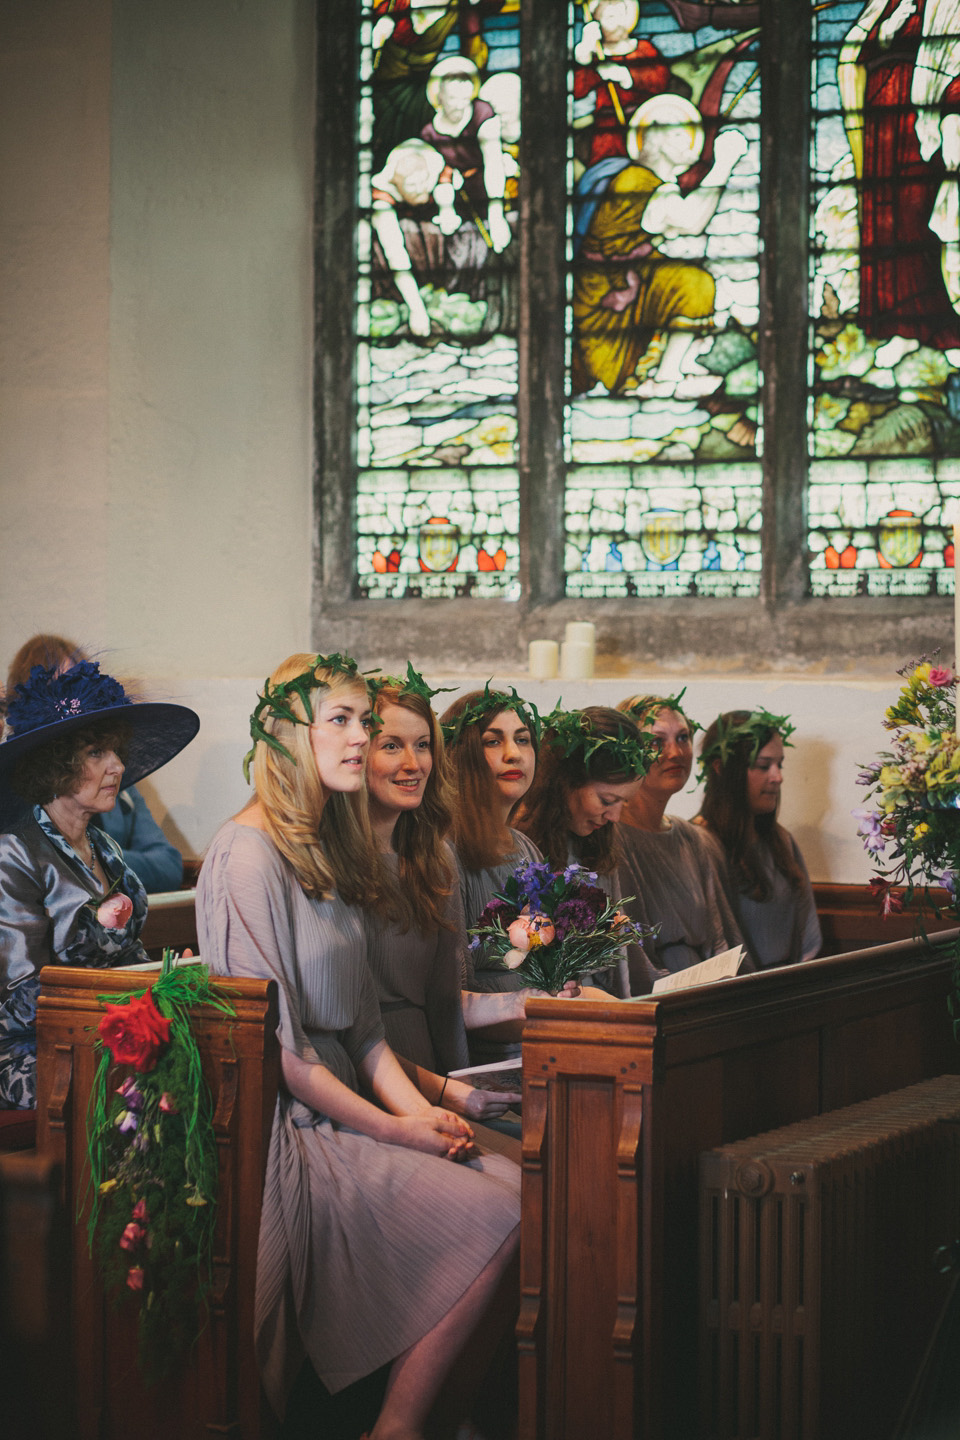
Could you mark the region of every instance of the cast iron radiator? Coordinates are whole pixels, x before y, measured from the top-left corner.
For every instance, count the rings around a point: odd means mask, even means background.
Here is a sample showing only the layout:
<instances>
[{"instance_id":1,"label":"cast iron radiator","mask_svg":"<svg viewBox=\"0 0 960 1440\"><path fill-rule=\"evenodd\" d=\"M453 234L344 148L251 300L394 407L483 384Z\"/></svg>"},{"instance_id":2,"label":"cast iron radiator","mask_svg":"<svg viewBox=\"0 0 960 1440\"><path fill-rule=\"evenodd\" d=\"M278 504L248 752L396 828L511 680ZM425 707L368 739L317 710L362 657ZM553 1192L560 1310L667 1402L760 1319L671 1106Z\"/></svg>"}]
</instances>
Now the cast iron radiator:
<instances>
[{"instance_id":1,"label":"cast iron radiator","mask_svg":"<svg viewBox=\"0 0 960 1440\"><path fill-rule=\"evenodd\" d=\"M700 1365L702 1436L722 1440L881 1440L894 1429L949 1284L938 1268L936 1250L960 1234L960 1075L947 1075L706 1152L700 1158Z\"/></svg>"}]
</instances>

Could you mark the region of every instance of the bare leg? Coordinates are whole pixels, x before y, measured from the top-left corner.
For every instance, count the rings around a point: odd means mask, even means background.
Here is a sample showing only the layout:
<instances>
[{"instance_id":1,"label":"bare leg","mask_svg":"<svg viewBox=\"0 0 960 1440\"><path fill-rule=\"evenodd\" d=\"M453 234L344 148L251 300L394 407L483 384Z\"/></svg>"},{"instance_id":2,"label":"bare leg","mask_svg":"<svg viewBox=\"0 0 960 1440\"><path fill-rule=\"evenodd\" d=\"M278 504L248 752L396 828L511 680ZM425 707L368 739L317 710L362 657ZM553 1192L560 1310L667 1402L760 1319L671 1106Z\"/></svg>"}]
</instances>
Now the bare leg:
<instances>
[{"instance_id":1,"label":"bare leg","mask_svg":"<svg viewBox=\"0 0 960 1440\"><path fill-rule=\"evenodd\" d=\"M428 1415L456 1361L486 1320L516 1253L519 1239L519 1225L507 1238L496 1253L456 1303L437 1325L396 1360L391 1372L381 1413L371 1433L370 1440L421 1440ZM490 1323L489 1347L478 1338L475 1355L471 1347L469 1371L478 1370L481 1375L496 1343L501 1326ZM509 1311L502 1315L490 1314L488 1319L505 1321Z\"/></svg>"}]
</instances>

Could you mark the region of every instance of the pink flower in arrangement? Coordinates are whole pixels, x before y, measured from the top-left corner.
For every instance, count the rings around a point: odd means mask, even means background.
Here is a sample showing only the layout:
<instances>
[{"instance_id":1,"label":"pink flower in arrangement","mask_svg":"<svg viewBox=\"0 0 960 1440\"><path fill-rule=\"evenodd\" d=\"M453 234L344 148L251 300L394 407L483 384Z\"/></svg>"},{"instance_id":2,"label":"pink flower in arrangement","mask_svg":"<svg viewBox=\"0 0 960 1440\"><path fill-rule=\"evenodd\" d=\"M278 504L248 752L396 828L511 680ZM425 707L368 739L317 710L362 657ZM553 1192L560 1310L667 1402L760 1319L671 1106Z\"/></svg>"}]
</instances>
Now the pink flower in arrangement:
<instances>
[{"instance_id":1,"label":"pink flower in arrangement","mask_svg":"<svg viewBox=\"0 0 960 1440\"><path fill-rule=\"evenodd\" d=\"M931 667L929 674L929 683L934 686L939 688L952 684L954 680L953 672L947 668L936 666L938 667Z\"/></svg>"},{"instance_id":2,"label":"pink flower in arrangement","mask_svg":"<svg viewBox=\"0 0 960 1440\"><path fill-rule=\"evenodd\" d=\"M526 957L526 952L513 948L506 951L502 957L502 963L509 971L518 968L524 961Z\"/></svg>"},{"instance_id":3,"label":"pink flower in arrangement","mask_svg":"<svg viewBox=\"0 0 960 1440\"><path fill-rule=\"evenodd\" d=\"M145 1199L141 1198L135 1206L132 1212L132 1216L133 1220L142 1224L146 1224L149 1220L149 1215Z\"/></svg>"},{"instance_id":4,"label":"pink flower in arrangement","mask_svg":"<svg viewBox=\"0 0 960 1440\"><path fill-rule=\"evenodd\" d=\"M121 893L117 893L104 900L97 910L97 920L105 928L123 928L129 920L133 912L133 903L129 896Z\"/></svg>"},{"instance_id":5,"label":"pink flower in arrangement","mask_svg":"<svg viewBox=\"0 0 960 1440\"><path fill-rule=\"evenodd\" d=\"M134 1221L130 1221L126 1226L119 1240L120 1248L129 1251L135 1250L142 1242L146 1234L145 1228Z\"/></svg>"},{"instance_id":6,"label":"pink flower in arrangement","mask_svg":"<svg viewBox=\"0 0 960 1440\"><path fill-rule=\"evenodd\" d=\"M171 1096L168 1092L164 1092L159 1102L159 1107L162 1112L168 1114L176 1114L180 1112L175 1097Z\"/></svg>"},{"instance_id":7,"label":"pink flower in arrangement","mask_svg":"<svg viewBox=\"0 0 960 1440\"><path fill-rule=\"evenodd\" d=\"M523 952L552 943L556 934L554 925L546 915L537 914L523 914L509 926L507 933L513 948Z\"/></svg>"},{"instance_id":8,"label":"pink flower in arrangement","mask_svg":"<svg viewBox=\"0 0 960 1440\"><path fill-rule=\"evenodd\" d=\"M128 1076L118 1088L116 1093L120 1094L124 1099L128 1110L139 1112L143 1107L144 1099L143 1095L137 1087L134 1077Z\"/></svg>"},{"instance_id":9,"label":"pink flower in arrangement","mask_svg":"<svg viewBox=\"0 0 960 1440\"><path fill-rule=\"evenodd\" d=\"M128 1271L126 1280L126 1284L133 1292L141 1292L144 1286L145 1274L143 1267L139 1266L133 1266Z\"/></svg>"}]
</instances>

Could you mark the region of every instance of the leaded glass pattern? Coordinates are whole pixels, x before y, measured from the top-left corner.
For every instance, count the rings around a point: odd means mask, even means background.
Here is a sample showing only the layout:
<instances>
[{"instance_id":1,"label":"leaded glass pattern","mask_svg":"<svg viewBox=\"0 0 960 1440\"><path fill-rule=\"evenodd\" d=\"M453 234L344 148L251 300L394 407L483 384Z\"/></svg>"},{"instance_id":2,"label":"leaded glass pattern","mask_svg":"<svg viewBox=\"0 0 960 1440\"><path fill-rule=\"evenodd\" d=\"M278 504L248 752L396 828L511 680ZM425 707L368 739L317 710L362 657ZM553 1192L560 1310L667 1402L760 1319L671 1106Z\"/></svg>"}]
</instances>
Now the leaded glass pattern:
<instances>
[{"instance_id":1,"label":"leaded glass pattern","mask_svg":"<svg viewBox=\"0 0 960 1440\"><path fill-rule=\"evenodd\" d=\"M761 480L758 339L759 300L760 36L757 5L716 6L658 0L589 0L571 7L569 184L571 192L569 258L566 537L566 593L584 596L757 596L760 578ZM721 11L726 29L711 23Z\"/></svg>"},{"instance_id":2,"label":"leaded glass pattern","mask_svg":"<svg viewBox=\"0 0 960 1440\"><path fill-rule=\"evenodd\" d=\"M953 593L952 521L960 518L960 231L957 172L960 161L960 0L860 0L813 8L814 106L812 133L812 355L808 508L811 591L816 595Z\"/></svg>"},{"instance_id":3,"label":"leaded glass pattern","mask_svg":"<svg viewBox=\"0 0 960 1440\"><path fill-rule=\"evenodd\" d=\"M486 595L514 598L518 595L517 347L517 201L519 181L519 0L431 3L420 0L382 0L364 9L362 25L358 260L357 441L356 559L358 592L371 597Z\"/></svg>"}]
</instances>

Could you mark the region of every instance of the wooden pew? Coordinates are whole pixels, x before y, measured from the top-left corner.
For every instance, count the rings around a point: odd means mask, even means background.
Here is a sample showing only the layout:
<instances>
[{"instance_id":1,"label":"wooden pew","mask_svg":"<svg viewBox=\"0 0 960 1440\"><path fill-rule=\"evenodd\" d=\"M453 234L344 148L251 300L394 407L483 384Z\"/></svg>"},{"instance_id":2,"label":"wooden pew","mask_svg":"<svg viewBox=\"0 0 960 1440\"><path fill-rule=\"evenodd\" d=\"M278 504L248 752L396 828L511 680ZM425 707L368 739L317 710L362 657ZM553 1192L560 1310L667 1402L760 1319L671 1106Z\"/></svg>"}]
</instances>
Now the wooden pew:
<instances>
[{"instance_id":1,"label":"wooden pew","mask_svg":"<svg viewBox=\"0 0 960 1440\"><path fill-rule=\"evenodd\" d=\"M911 939L922 933L917 905L885 917L881 914L879 902L871 893L868 885L813 882L813 893L823 936L822 956L841 954L857 949ZM956 923L952 918L928 915L925 920L927 934L936 934L952 927ZM932 887L929 898L939 907L945 906L950 898L940 887Z\"/></svg>"},{"instance_id":2,"label":"wooden pew","mask_svg":"<svg viewBox=\"0 0 960 1440\"><path fill-rule=\"evenodd\" d=\"M195 892L191 889L153 895L149 897L147 914L141 934L141 942L152 960L161 960L164 948L171 948L181 955L187 948L198 954L197 926L195 908Z\"/></svg>"},{"instance_id":3,"label":"wooden pew","mask_svg":"<svg viewBox=\"0 0 960 1440\"><path fill-rule=\"evenodd\" d=\"M220 983L237 1013L232 1020L213 1010L199 1010L195 1027L206 1079L211 1088L219 1162L219 1198L214 1262L215 1280L207 1323L198 1343L171 1378L150 1389L141 1380L136 1361L135 1302L127 1298L118 1306L104 1295L98 1268L87 1250L86 1115L95 1070L93 1040L102 1009L97 994L143 989L144 973L48 967L42 971L38 1016L38 1150L62 1168L66 1213L77 1220L71 1231L70 1282L73 1297L69 1354L57 1359L71 1370L76 1440L196 1440L214 1434L241 1440L266 1440L275 1433L275 1421L262 1399L253 1345L253 1309L262 1184L279 1080L278 1007L274 982L238 979Z\"/></svg>"},{"instance_id":4,"label":"wooden pew","mask_svg":"<svg viewBox=\"0 0 960 1440\"><path fill-rule=\"evenodd\" d=\"M946 1006L957 930L939 948L909 941L632 1002L529 1000L523 1044L524 1102L520 1347L520 1440L692 1440L697 1434L698 1156L707 1149L960 1068L960 1049L953 1039Z\"/></svg>"}]
</instances>

